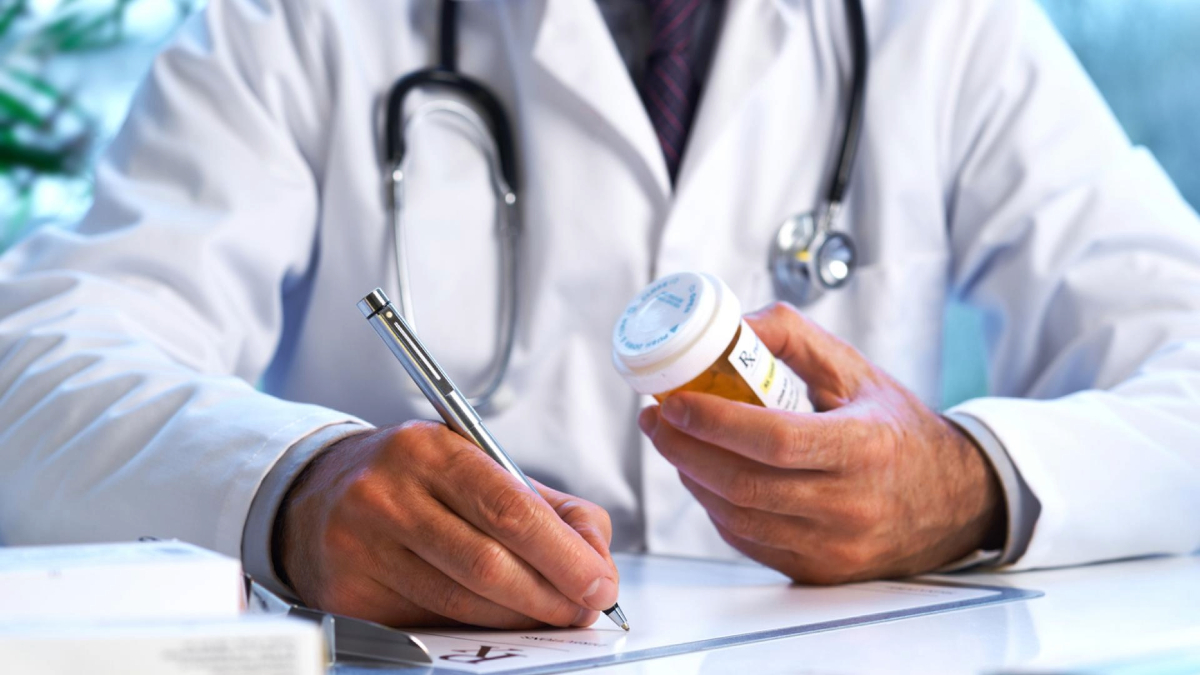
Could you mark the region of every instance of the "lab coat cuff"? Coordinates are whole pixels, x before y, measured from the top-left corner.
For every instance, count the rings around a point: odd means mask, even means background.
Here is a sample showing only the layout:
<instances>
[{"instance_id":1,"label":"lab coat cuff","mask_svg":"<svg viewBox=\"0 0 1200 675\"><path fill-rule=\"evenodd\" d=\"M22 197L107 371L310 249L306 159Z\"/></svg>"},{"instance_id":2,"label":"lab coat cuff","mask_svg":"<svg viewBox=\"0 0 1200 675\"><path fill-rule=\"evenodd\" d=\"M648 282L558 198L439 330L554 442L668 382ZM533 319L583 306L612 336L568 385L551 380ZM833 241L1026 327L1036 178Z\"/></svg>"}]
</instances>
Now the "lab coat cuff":
<instances>
[{"instance_id":1,"label":"lab coat cuff","mask_svg":"<svg viewBox=\"0 0 1200 675\"><path fill-rule=\"evenodd\" d=\"M299 601L294 592L277 574L273 552L273 536L277 516L283 501L294 481L309 463L324 450L341 440L371 427L358 421L341 421L322 426L293 444L280 456L262 481L252 501L243 530L241 551L244 570L255 581L280 597L293 602Z\"/></svg>"},{"instance_id":2,"label":"lab coat cuff","mask_svg":"<svg viewBox=\"0 0 1200 675\"><path fill-rule=\"evenodd\" d=\"M935 570L934 573L943 574L966 571L978 567L993 566L998 564L1004 552L1000 550L992 550L980 549L962 558Z\"/></svg>"},{"instance_id":3,"label":"lab coat cuff","mask_svg":"<svg viewBox=\"0 0 1200 675\"><path fill-rule=\"evenodd\" d=\"M999 566L1013 563L1025 553L1031 539L1041 508L1040 503L1019 472L1004 446L988 426L976 417L958 410L950 410L945 416L973 439L989 462L1002 487L1007 513L1007 525L1006 542L1002 551L988 559L987 552L977 552L978 558L970 566L988 565ZM966 569L961 563L971 560L974 555L954 565L955 569Z\"/></svg>"}]
</instances>

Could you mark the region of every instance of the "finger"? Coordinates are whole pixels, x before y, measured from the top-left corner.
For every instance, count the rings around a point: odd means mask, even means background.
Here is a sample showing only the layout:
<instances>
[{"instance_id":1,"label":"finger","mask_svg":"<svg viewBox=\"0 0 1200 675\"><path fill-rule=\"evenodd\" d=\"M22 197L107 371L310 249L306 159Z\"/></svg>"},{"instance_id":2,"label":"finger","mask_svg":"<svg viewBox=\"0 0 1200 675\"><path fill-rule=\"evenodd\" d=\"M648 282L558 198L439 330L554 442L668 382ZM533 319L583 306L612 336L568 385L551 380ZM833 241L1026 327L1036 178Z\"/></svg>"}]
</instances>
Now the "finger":
<instances>
[{"instance_id":1,"label":"finger","mask_svg":"<svg viewBox=\"0 0 1200 675\"><path fill-rule=\"evenodd\" d=\"M657 406L642 410L639 422L662 456L686 476L728 501L739 506L798 516L811 515L821 503L829 473L815 471L779 469L696 439L659 420Z\"/></svg>"},{"instance_id":2,"label":"finger","mask_svg":"<svg viewBox=\"0 0 1200 675\"><path fill-rule=\"evenodd\" d=\"M856 397L861 383L873 371L870 363L851 346L826 331L788 303L775 303L760 311L747 316L746 320L768 349L779 358L807 383L810 397L819 412L839 407Z\"/></svg>"},{"instance_id":3,"label":"finger","mask_svg":"<svg viewBox=\"0 0 1200 675\"><path fill-rule=\"evenodd\" d=\"M544 623L559 626L569 626L581 620L584 608L561 593L536 570L494 538L484 533L442 501L435 499L422 506L412 505L391 524L404 536L396 542L402 544L457 583L486 599ZM380 536L375 541L386 541L386 537Z\"/></svg>"},{"instance_id":4,"label":"finger","mask_svg":"<svg viewBox=\"0 0 1200 675\"><path fill-rule=\"evenodd\" d=\"M378 551L372 556L372 565L384 590L378 597L386 602L378 605L394 608L378 614L384 620L372 619L388 625L449 625L462 624L502 629L526 629L546 625L541 622L489 600L456 582L411 551L397 546L389 546L381 556ZM404 602L395 602L398 597Z\"/></svg>"},{"instance_id":5,"label":"finger","mask_svg":"<svg viewBox=\"0 0 1200 675\"><path fill-rule=\"evenodd\" d=\"M608 609L616 602L618 581L615 569L586 539L564 522L547 502L473 446L456 454L453 461L437 480L436 496L473 525L542 575L562 595L578 605L601 611Z\"/></svg>"},{"instance_id":6,"label":"finger","mask_svg":"<svg viewBox=\"0 0 1200 675\"><path fill-rule=\"evenodd\" d=\"M845 408L823 413L796 413L772 410L759 406L727 400L713 395L684 392L668 397L660 407L661 417L678 430L701 441L732 451L749 459L778 468L838 471L846 465L847 454L869 441L870 431L866 423L856 415L854 408Z\"/></svg>"},{"instance_id":7,"label":"finger","mask_svg":"<svg viewBox=\"0 0 1200 675\"><path fill-rule=\"evenodd\" d=\"M810 519L774 513L735 505L682 474L681 481L688 490L706 510L711 520L743 539L765 546L787 550L803 550L813 545L820 534Z\"/></svg>"},{"instance_id":8,"label":"finger","mask_svg":"<svg viewBox=\"0 0 1200 675\"><path fill-rule=\"evenodd\" d=\"M410 551L401 550L388 557L393 582L391 586L418 606L453 622L502 629L515 629L540 627L546 624L510 608L497 604L461 585ZM579 611L570 626L588 626L596 621L596 612L577 607Z\"/></svg>"},{"instance_id":9,"label":"finger","mask_svg":"<svg viewBox=\"0 0 1200 675\"><path fill-rule=\"evenodd\" d=\"M438 626L456 625L458 622L431 611L411 601L388 586L371 576L359 576L352 579L344 575L321 591L320 597L311 605L324 611L395 627Z\"/></svg>"},{"instance_id":10,"label":"finger","mask_svg":"<svg viewBox=\"0 0 1200 675\"><path fill-rule=\"evenodd\" d=\"M536 481L532 481L566 524L576 530L609 564L619 584L619 572L611 555L612 526L610 517L604 509L588 501L552 489ZM588 615L572 625L581 626L591 626L599 617L598 611L589 610Z\"/></svg>"},{"instance_id":11,"label":"finger","mask_svg":"<svg viewBox=\"0 0 1200 675\"><path fill-rule=\"evenodd\" d=\"M586 500L552 489L537 481L532 481L542 495L565 523L577 532L607 561L613 565L613 571L617 572L611 556L612 525L610 516L603 508Z\"/></svg>"},{"instance_id":12,"label":"finger","mask_svg":"<svg viewBox=\"0 0 1200 675\"><path fill-rule=\"evenodd\" d=\"M748 557L785 574L798 583L814 585L833 585L877 578L876 574L870 571L856 570L849 564L838 564L823 558L816 552L794 551L775 548L756 543L740 537L714 520L712 521L722 539L732 547Z\"/></svg>"}]
</instances>

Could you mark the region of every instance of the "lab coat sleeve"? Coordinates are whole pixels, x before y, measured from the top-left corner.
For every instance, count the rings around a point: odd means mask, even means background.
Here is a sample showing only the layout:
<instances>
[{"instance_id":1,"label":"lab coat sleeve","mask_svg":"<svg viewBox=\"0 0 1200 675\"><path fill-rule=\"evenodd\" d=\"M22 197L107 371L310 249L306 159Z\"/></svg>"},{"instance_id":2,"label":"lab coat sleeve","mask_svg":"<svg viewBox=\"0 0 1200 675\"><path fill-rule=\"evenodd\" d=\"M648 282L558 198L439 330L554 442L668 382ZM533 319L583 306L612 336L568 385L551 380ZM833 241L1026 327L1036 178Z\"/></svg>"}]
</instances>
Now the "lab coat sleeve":
<instances>
[{"instance_id":1,"label":"lab coat sleeve","mask_svg":"<svg viewBox=\"0 0 1200 675\"><path fill-rule=\"evenodd\" d=\"M316 457L338 442L363 431L363 427L355 422L332 425L319 430L291 446L278 460L266 475L253 498L242 535L242 559L245 572L258 583L282 598L298 602L299 599L280 573L281 561L278 556L282 523L279 511L293 484Z\"/></svg>"},{"instance_id":2,"label":"lab coat sleeve","mask_svg":"<svg viewBox=\"0 0 1200 675\"><path fill-rule=\"evenodd\" d=\"M961 80L954 84L947 144L949 231L954 257L953 282L957 295L983 312L989 345L991 397L969 401L951 412L975 419L997 437L1041 506L1026 552L1013 568L1058 566L1157 553L1185 553L1200 548L1200 222L1149 154L1132 146L1068 49L1032 0L974 3L972 27L962 33Z\"/></svg>"},{"instance_id":3,"label":"lab coat sleeve","mask_svg":"<svg viewBox=\"0 0 1200 675\"><path fill-rule=\"evenodd\" d=\"M989 463L1002 489L1006 514L1006 529L1003 549L996 551L980 551L955 565L954 570L966 569L975 565L1001 565L1013 562L1022 556L1027 547L1040 511L1040 504L1016 468L1011 458L997 437L975 418L965 414L951 412L946 416L962 431L972 438Z\"/></svg>"},{"instance_id":4,"label":"lab coat sleeve","mask_svg":"<svg viewBox=\"0 0 1200 675\"><path fill-rule=\"evenodd\" d=\"M144 535L179 538L238 557L247 513L260 481L286 449L321 428L358 420L335 410L281 400L255 389L281 338L284 298L303 287L314 252L321 119L325 116L324 67L316 45L321 22L304 0L211 0L205 13L190 23L175 46L158 57L123 129L98 170L95 205L77 229L41 231L0 258L0 543L9 545L132 539Z\"/></svg>"}]
</instances>

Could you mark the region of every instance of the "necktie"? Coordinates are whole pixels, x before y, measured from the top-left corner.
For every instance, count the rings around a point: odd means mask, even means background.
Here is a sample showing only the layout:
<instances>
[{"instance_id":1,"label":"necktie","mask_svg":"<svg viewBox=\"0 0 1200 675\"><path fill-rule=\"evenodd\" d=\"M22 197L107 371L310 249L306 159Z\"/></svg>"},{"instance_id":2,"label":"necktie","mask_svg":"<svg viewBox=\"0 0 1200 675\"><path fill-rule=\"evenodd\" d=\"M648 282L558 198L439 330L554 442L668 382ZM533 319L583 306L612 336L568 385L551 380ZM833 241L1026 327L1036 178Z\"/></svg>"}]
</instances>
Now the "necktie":
<instances>
[{"instance_id":1,"label":"necktie","mask_svg":"<svg viewBox=\"0 0 1200 675\"><path fill-rule=\"evenodd\" d=\"M690 49L700 0L646 0L652 15L652 33L642 89L642 96L662 148L672 182L677 175L700 93L700 86L690 59Z\"/></svg>"}]
</instances>

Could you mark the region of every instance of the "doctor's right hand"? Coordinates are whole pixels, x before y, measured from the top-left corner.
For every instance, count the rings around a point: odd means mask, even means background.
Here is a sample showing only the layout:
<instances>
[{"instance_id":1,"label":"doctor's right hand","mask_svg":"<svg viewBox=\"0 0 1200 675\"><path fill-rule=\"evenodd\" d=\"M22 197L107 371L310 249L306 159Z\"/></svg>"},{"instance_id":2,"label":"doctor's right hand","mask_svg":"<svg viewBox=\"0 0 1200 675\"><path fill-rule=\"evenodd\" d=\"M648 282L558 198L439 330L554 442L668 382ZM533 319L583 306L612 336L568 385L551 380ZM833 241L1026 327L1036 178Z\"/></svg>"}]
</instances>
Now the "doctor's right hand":
<instances>
[{"instance_id":1,"label":"doctor's right hand","mask_svg":"<svg viewBox=\"0 0 1200 675\"><path fill-rule=\"evenodd\" d=\"M538 485L541 499L470 442L438 422L412 422L401 426L368 432L342 440L316 458L292 486L282 508L282 565L296 593L311 607L394 626L466 624L499 628L526 628L546 624L562 626L588 626L617 601L618 574L610 556L611 526L607 512L592 503Z\"/></svg>"}]
</instances>

